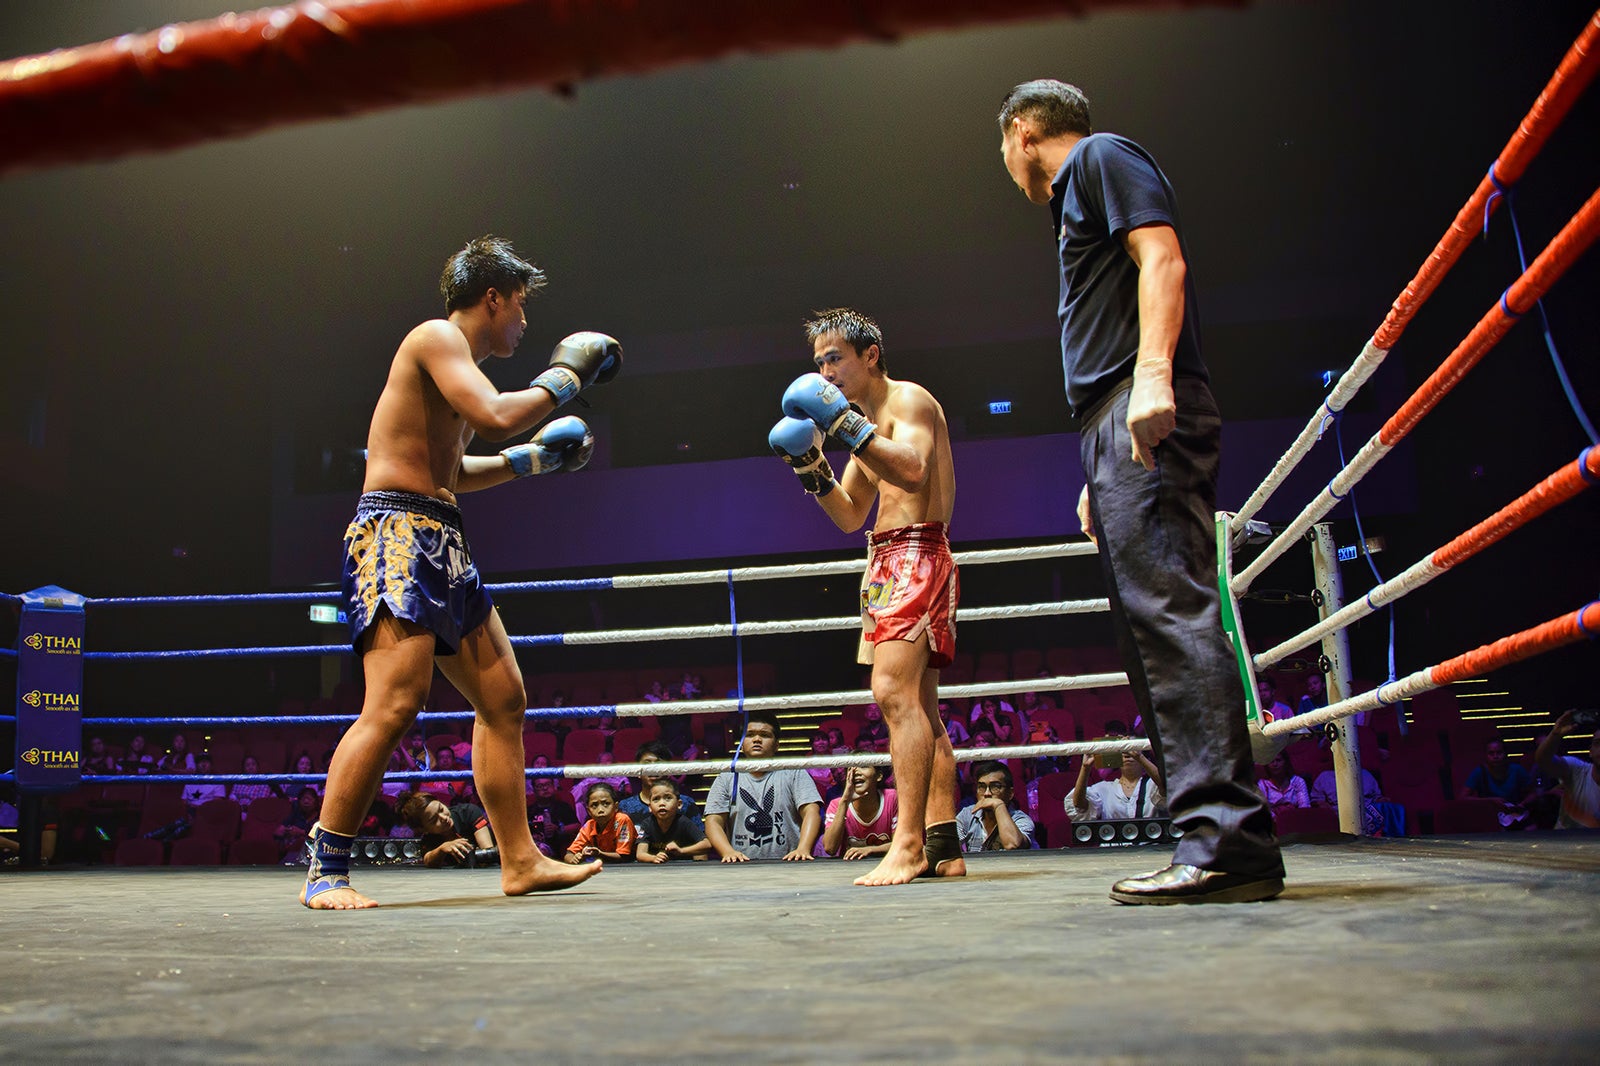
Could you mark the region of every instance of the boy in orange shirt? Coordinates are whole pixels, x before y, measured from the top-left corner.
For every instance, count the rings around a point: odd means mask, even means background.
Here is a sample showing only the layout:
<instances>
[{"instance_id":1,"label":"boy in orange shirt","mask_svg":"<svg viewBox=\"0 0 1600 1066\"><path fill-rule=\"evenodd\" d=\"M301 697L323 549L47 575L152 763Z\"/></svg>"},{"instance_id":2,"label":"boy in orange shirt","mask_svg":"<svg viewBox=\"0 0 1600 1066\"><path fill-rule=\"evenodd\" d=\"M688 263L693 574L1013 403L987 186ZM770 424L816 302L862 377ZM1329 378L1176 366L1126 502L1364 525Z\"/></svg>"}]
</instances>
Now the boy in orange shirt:
<instances>
[{"instance_id":1,"label":"boy in orange shirt","mask_svg":"<svg viewBox=\"0 0 1600 1066\"><path fill-rule=\"evenodd\" d=\"M619 811L616 793L612 786L603 782L594 782L584 793L585 806L590 816L567 850L565 861L571 865L596 859L629 860L633 858L633 850L637 836L635 827L630 817Z\"/></svg>"}]
</instances>

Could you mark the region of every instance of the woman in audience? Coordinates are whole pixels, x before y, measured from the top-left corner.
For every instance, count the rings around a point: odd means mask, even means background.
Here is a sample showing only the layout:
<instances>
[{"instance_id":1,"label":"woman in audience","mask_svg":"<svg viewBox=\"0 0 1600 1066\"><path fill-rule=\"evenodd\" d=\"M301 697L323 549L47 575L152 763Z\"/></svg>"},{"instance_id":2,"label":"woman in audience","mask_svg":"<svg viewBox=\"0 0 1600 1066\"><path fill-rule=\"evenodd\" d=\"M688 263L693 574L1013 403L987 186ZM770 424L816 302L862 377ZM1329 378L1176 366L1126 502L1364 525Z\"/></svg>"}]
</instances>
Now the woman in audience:
<instances>
[{"instance_id":1,"label":"woman in audience","mask_svg":"<svg viewBox=\"0 0 1600 1066\"><path fill-rule=\"evenodd\" d=\"M1305 780L1295 772L1286 748L1266 764L1266 775L1258 781L1258 786L1269 804L1274 810L1287 807L1305 808L1310 806L1308 790Z\"/></svg>"}]
</instances>

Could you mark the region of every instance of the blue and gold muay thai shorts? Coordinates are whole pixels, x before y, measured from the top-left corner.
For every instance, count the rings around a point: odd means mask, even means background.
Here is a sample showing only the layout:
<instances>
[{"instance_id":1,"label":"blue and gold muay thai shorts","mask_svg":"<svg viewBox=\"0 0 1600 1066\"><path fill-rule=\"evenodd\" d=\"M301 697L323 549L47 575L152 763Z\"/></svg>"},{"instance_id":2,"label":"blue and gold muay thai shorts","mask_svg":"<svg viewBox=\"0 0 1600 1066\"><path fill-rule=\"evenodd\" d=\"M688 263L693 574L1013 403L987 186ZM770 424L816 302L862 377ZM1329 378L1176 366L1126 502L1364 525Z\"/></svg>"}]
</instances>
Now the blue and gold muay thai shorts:
<instances>
[{"instance_id":1,"label":"blue and gold muay thai shorts","mask_svg":"<svg viewBox=\"0 0 1600 1066\"><path fill-rule=\"evenodd\" d=\"M439 655L455 654L462 637L486 620L493 606L465 540L459 508L438 499L410 492L378 491L363 494L344 538L345 557L342 583L353 642L359 651L361 635L385 606L397 618L415 623L434 633Z\"/></svg>"}]
</instances>

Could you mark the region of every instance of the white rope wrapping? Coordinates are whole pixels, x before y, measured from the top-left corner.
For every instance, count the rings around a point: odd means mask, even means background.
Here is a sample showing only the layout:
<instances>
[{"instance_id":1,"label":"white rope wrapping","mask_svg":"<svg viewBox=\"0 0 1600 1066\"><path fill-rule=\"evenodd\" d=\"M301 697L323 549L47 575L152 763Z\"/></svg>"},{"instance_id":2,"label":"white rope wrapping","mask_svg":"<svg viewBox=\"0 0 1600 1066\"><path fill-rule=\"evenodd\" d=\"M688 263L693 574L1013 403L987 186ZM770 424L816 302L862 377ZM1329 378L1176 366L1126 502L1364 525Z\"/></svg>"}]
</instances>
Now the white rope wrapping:
<instances>
[{"instance_id":1,"label":"white rope wrapping","mask_svg":"<svg viewBox=\"0 0 1600 1066\"><path fill-rule=\"evenodd\" d=\"M865 565L861 558L850 558L823 562L658 574L617 576L611 579L612 587L617 589L724 583L731 579L736 581L776 579L843 573L860 573ZM1003 549L993 549L954 553L957 566L970 566L1048 558L1096 555L1097 546L1086 541Z\"/></svg>"},{"instance_id":2,"label":"white rope wrapping","mask_svg":"<svg viewBox=\"0 0 1600 1066\"><path fill-rule=\"evenodd\" d=\"M1381 707L1395 704L1402 700L1439 687L1432 677L1432 666L1392 682L1386 683L1366 693L1346 699L1308 713L1274 721L1261 728L1265 736L1276 736L1320 725Z\"/></svg>"},{"instance_id":3,"label":"white rope wrapping","mask_svg":"<svg viewBox=\"0 0 1600 1066\"><path fill-rule=\"evenodd\" d=\"M582 645L645 641L732 637L736 628L730 623L708 625L626 630L601 630L562 634L563 645ZM958 617L963 622L1103 612L1109 611L1109 599L1097 599L960 609ZM739 623L736 630L741 637L855 628L861 625L860 615L840 617Z\"/></svg>"},{"instance_id":4,"label":"white rope wrapping","mask_svg":"<svg viewBox=\"0 0 1600 1066\"><path fill-rule=\"evenodd\" d=\"M637 717L747 711L776 711L828 706L840 707L870 703L873 698L869 689L772 696L749 697L742 702L736 699L719 699L654 703L648 701L616 704L611 713L618 717ZM941 698L962 698L1012 694L1024 691L1051 692L1116 687L1128 684L1126 673L1099 673L1081 675L940 686L937 692Z\"/></svg>"},{"instance_id":5,"label":"white rope wrapping","mask_svg":"<svg viewBox=\"0 0 1600 1066\"><path fill-rule=\"evenodd\" d=\"M958 762L1028 758L1148 750L1151 744L1146 737L1125 739L983 748L956 748L955 757ZM616 763L563 766L563 776L567 778L656 776L721 773L733 769L733 759L729 757L716 760L638 763ZM862 753L842 756L799 756L761 759L739 758L738 765L739 772L767 772L775 770L889 765L892 759L888 753Z\"/></svg>"},{"instance_id":6,"label":"white rope wrapping","mask_svg":"<svg viewBox=\"0 0 1600 1066\"><path fill-rule=\"evenodd\" d=\"M1244 528L1247 521L1255 515L1326 431L1329 419L1347 408L1349 402L1376 370L1388 354L1388 350L1376 347L1370 337L1355 361L1339 380L1319 411L1312 418L1248 500L1229 522L1230 535L1238 535Z\"/></svg>"},{"instance_id":7,"label":"white rope wrapping","mask_svg":"<svg viewBox=\"0 0 1600 1066\"><path fill-rule=\"evenodd\" d=\"M1346 467L1307 506L1296 519L1262 550L1261 554L1246 568L1235 576L1230 586L1235 595L1242 595L1249 587L1254 578L1298 541L1307 529L1333 509L1349 492L1391 449L1375 434L1361 449Z\"/></svg>"},{"instance_id":8,"label":"white rope wrapping","mask_svg":"<svg viewBox=\"0 0 1600 1066\"><path fill-rule=\"evenodd\" d=\"M1397 600L1428 583L1448 569L1434 564L1430 558L1421 560L1396 577L1373 588L1364 598L1348 604L1316 625L1261 653L1254 658L1254 665L1258 670L1265 669L1294 652L1319 640L1324 636L1371 614L1388 603Z\"/></svg>"}]
</instances>

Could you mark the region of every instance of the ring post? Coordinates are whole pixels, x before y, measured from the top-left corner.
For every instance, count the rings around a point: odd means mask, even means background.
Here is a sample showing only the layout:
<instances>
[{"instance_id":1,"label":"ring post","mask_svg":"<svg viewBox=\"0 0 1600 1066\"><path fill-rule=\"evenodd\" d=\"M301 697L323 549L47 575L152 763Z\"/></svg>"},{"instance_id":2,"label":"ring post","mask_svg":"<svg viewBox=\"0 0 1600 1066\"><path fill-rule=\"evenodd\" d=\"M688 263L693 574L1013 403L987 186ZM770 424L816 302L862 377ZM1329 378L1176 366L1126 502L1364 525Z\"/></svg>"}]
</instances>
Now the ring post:
<instances>
[{"instance_id":1,"label":"ring post","mask_svg":"<svg viewBox=\"0 0 1600 1066\"><path fill-rule=\"evenodd\" d=\"M25 868L41 865L40 795L71 791L80 785L82 665L85 597L56 586L45 586L23 594L18 636L15 745L16 784L19 799L21 862Z\"/></svg>"},{"instance_id":2,"label":"ring post","mask_svg":"<svg viewBox=\"0 0 1600 1066\"><path fill-rule=\"evenodd\" d=\"M1340 829L1343 833L1360 836L1363 822L1360 755L1356 722L1341 719L1335 730L1334 759ZM1320 594L1319 616L1324 620L1344 607L1342 577L1337 557L1337 546L1328 523L1317 523L1310 532L1315 587ZM1322 654L1329 664L1327 671L1329 702L1347 699L1351 693L1350 660L1347 628L1339 628L1323 636L1321 643Z\"/></svg>"}]
</instances>

